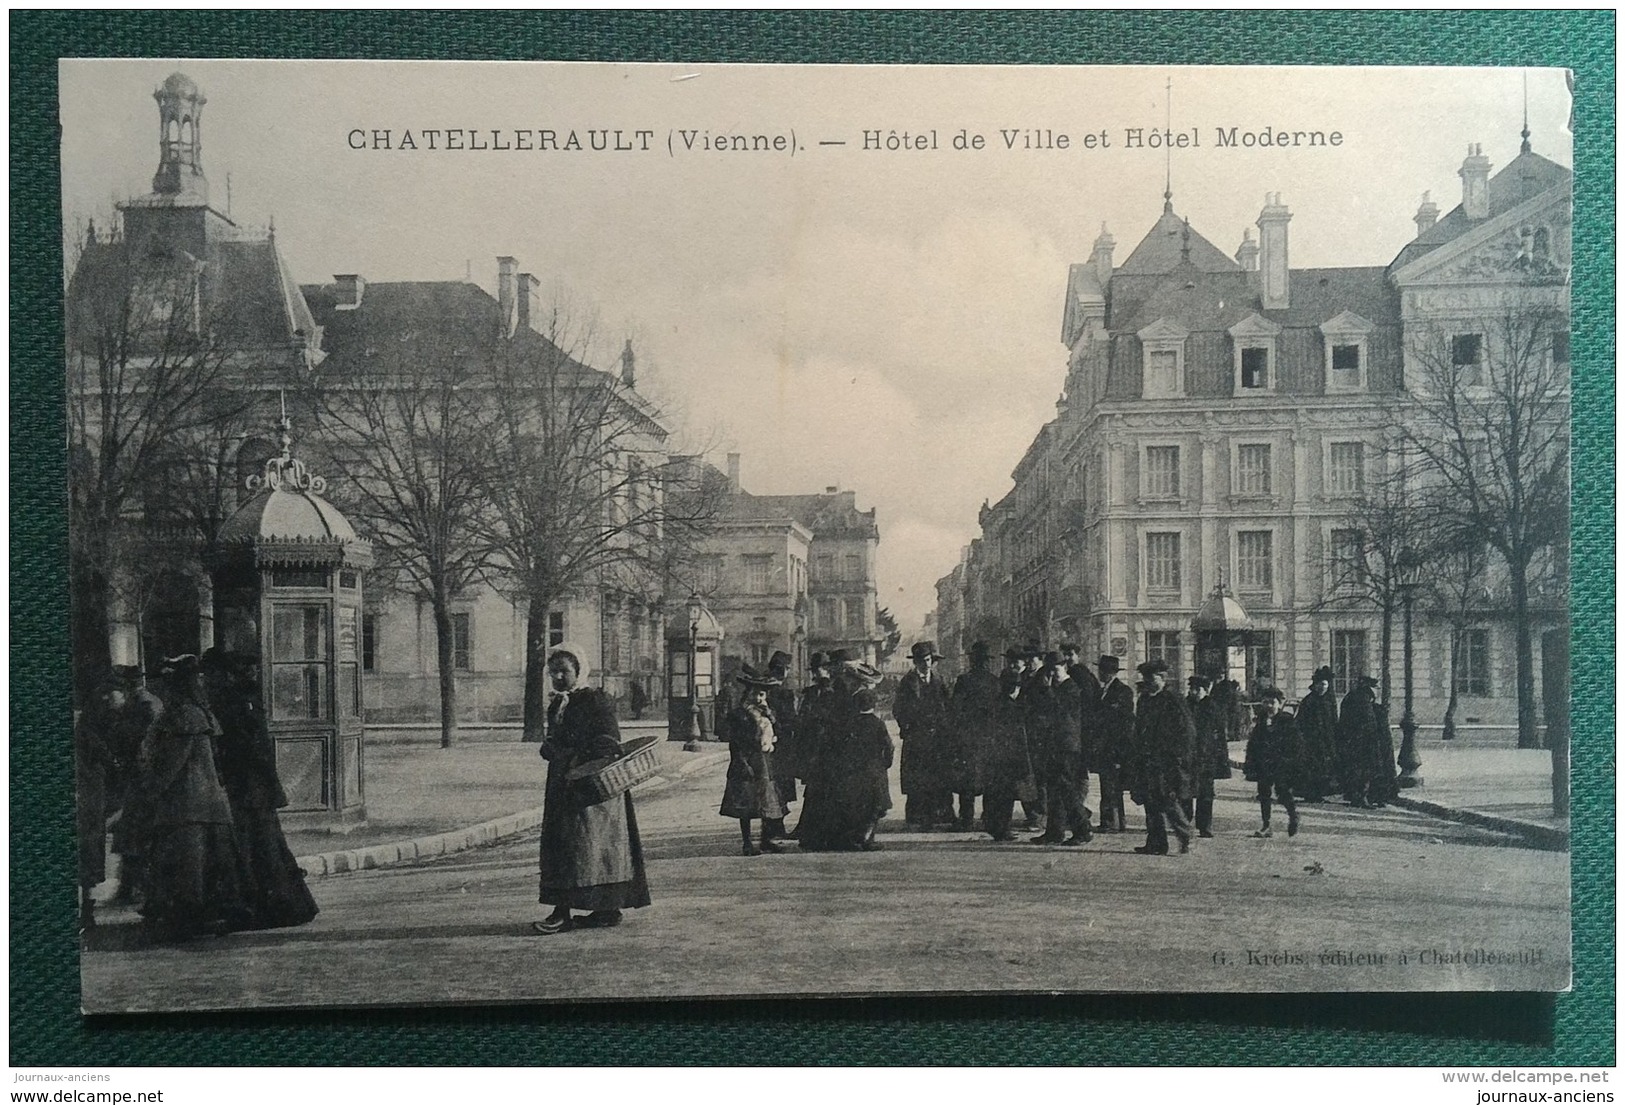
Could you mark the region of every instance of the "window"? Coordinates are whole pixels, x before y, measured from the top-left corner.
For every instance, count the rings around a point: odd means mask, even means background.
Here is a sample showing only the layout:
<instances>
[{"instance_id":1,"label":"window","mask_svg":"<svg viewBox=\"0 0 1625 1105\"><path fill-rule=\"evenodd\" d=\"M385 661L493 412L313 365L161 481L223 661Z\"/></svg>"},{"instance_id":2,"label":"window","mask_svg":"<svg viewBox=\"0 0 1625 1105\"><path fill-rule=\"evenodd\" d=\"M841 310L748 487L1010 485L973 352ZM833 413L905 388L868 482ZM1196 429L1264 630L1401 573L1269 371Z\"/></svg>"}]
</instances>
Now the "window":
<instances>
[{"instance_id":1,"label":"window","mask_svg":"<svg viewBox=\"0 0 1625 1105\"><path fill-rule=\"evenodd\" d=\"M1451 343L1452 364L1465 384L1478 384L1482 382L1483 346L1483 335L1478 333L1454 334Z\"/></svg>"},{"instance_id":2,"label":"window","mask_svg":"<svg viewBox=\"0 0 1625 1105\"><path fill-rule=\"evenodd\" d=\"M1461 631L1456 646L1456 663L1455 688L1458 694L1479 697L1488 696L1490 692L1489 648L1489 631L1482 628L1468 628Z\"/></svg>"},{"instance_id":3,"label":"window","mask_svg":"<svg viewBox=\"0 0 1625 1105\"><path fill-rule=\"evenodd\" d=\"M846 632L850 635L861 635L865 627L865 602L861 599L848 599L845 603L845 617Z\"/></svg>"},{"instance_id":4,"label":"window","mask_svg":"<svg viewBox=\"0 0 1625 1105\"><path fill-rule=\"evenodd\" d=\"M1180 494L1179 465L1180 450L1178 446L1148 446L1145 451L1146 463L1146 474L1145 487L1146 495L1151 497L1174 498Z\"/></svg>"},{"instance_id":5,"label":"window","mask_svg":"<svg viewBox=\"0 0 1625 1105\"><path fill-rule=\"evenodd\" d=\"M1333 692L1340 696L1347 694L1353 687L1356 678L1367 673L1367 632L1363 630L1335 630L1331 630L1331 664L1334 674Z\"/></svg>"},{"instance_id":6,"label":"window","mask_svg":"<svg viewBox=\"0 0 1625 1105\"><path fill-rule=\"evenodd\" d=\"M1180 634L1176 631L1147 631L1146 636L1145 656L1147 660L1161 660L1167 663L1169 670L1167 676L1168 685L1178 687L1182 676Z\"/></svg>"},{"instance_id":7,"label":"window","mask_svg":"<svg viewBox=\"0 0 1625 1105\"><path fill-rule=\"evenodd\" d=\"M848 580L863 580L863 558L861 553L847 553L845 557L845 573L844 578Z\"/></svg>"},{"instance_id":8,"label":"window","mask_svg":"<svg viewBox=\"0 0 1625 1105\"><path fill-rule=\"evenodd\" d=\"M1357 373L1360 367L1361 359L1359 346L1350 344L1333 345L1332 352L1332 369L1334 373Z\"/></svg>"},{"instance_id":9,"label":"window","mask_svg":"<svg viewBox=\"0 0 1625 1105\"><path fill-rule=\"evenodd\" d=\"M1320 326L1324 341L1324 354L1327 367L1326 388L1328 392L1363 391L1366 387L1366 373L1369 336L1376 327L1371 321L1353 312L1344 310Z\"/></svg>"},{"instance_id":10,"label":"window","mask_svg":"<svg viewBox=\"0 0 1625 1105\"><path fill-rule=\"evenodd\" d=\"M1363 442L1334 442L1329 445L1329 462L1327 488L1329 494L1361 494L1364 490L1364 476L1365 472Z\"/></svg>"},{"instance_id":11,"label":"window","mask_svg":"<svg viewBox=\"0 0 1625 1105\"><path fill-rule=\"evenodd\" d=\"M1178 323L1168 319L1160 319L1136 333L1142 345L1142 393L1145 398L1180 397L1184 396L1184 345L1188 332Z\"/></svg>"},{"instance_id":12,"label":"window","mask_svg":"<svg viewBox=\"0 0 1625 1105\"><path fill-rule=\"evenodd\" d=\"M767 666L772 651L771 642L753 642L749 645L750 657L750 662L754 668L763 669Z\"/></svg>"},{"instance_id":13,"label":"window","mask_svg":"<svg viewBox=\"0 0 1625 1105\"><path fill-rule=\"evenodd\" d=\"M813 566L813 578L820 581L828 581L834 579L834 555L829 553L820 553L814 557Z\"/></svg>"},{"instance_id":14,"label":"window","mask_svg":"<svg viewBox=\"0 0 1625 1105\"><path fill-rule=\"evenodd\" d=\"M1162 350L1149 352L1146 359L1147 369L1146 386L1145 390L1147 397L1161 397L1176 396L1181 392L1178 386L1179 356L1175 351Z\"/></svg>"},{"instance_id":15,"label":"window","mask_svg":"<svg viewBox=\"0 0 1625 1105\"><path fill-rule=\"evenodd\" d=\"M1254 631L1248 637L1244 656L1246 687L1251 694L1263 688L1274 685L1273 656L1273 633L1266 631Z\"/></svg>"},{"instance_id":16,"label":"window","mask_svg":"<svg viewBox=\"0 0 1625 1105\"><path fill-rule=\"evenodd\" d=\"M451 615L452 627L452 646L453 668L460 671L471 671L471 614L467 612L455 612Z\"/></svg>"},{"instance_id":17,"label":"window","mask_svg":"<svg viewBox=\"0 0 1625 1105\"><path fill-rule=\"evenodd\" d=\"M1237 462L1236 491L1240 494L1270 494L1272 490L1271 465L1271 446L1264 444L1238 445L1236 454Z\"/></svg>"},{"instance_id":18,"label":"window","mask_svg":"<svg viewBox=\"0 0 1625 1105\"><path fill-rule=\"evenodd\" d=\"M1334 588L1360 584L1365 580L1367 569L1364 546L1364 535L1361 530L1339 528L1330 531L1330 587Z\"/></svg>"},{"instance_id":19,"label":"window","mask_svg":"<svg viewBox=\"0 0 1625 1105\"><path fill-rule=\"evenodd\" d=\"M377 614L362 614L362 670L369 672L376 671L377 627Z\"/></svg>"},{"instance_id":20,"label":"window","mask_svg":"<svg viewBox=\"0 0 1625 1105\"><path fill-rule=\"evenodd\" d=\"M1567 329L1553 332L1551 344L1551 357L1553 365L1566 365L1570 363L1570 333Z\"/></svg>"},{"instance_id":21,"label":"window","mask_svg":"<svg viewBox=\"0 0 1625 1105\"><path fill-rule=\"evenodd\" d=\"M835 604L839 601L832 598L819 598L813 600L814 623L817 628L824 631L833 631L835 627Z\"/></svg>"},{"instance_id":22,"label":"window","mask_svg":"<svg viewBox=\"0 0 1625 1105\"><path fill-rule=\"evenodd\" d=\"M329 716L327 697L328 663L327 607L319 604L279 604L273 609L271 715L276 720L321 719Z\"/></svg>"},{"instance_id":23,"label":"window","mask_svg":"<svg viewBox=\"0 0 1625 1105\"><path fill-rule=\"evenodd\" d=\"M743 557L745 573L745 590L750 593L760 594L769 592L772 561L772 555L751 555Z\"/></svg>"},{"instance_id":24,"label":"window","mask_svg":"<svg viewBox=\"0 0 1625 1105\"><path fill-rule=\"evenodd\" d=\"M1245 389L1265 390L1269 388L1269 349L1264 347L1244 347L1241 352L1241 386Z\"/></svg>"},{"instance_id":25,"label":"window","mask_svg":"<svg viewBox=\"0 0 1625 1105\"><path fill-rule=\"evenodd\" d=\"M1147 589L1176 591L1181 587L1180 532L1165 533L1147 533L1146 538L1146 573Z\"/></svg>"},{"instance_id":26,"label":"window","mask_svg":"<svg viewBox=\"0 0 1625 1105\"><path fill-rule=\"evenodd\" d=\"M724 564L724 558L719 555L709 555L701 558L698 565L697 578L697 590L709 595L719 590L721 586Z\"/></svg>"},{"instance_id":27,"label":"window","mask_svg":"<svg viewBox=\"0 0 1625 1105\"><path fill-rule=\"evenodd\" d=\"M1244 531L1237 534L1237 578L1239 587L1257 590L1273 589L1273 533L1269 531Z\"/></svg>"},{"instance_id":28,"label":"window","mask_svg":"<svg viewBox=\"0 0 1625 1105\"><path fill-rule=\"evenodd\" d=\"M565 639L565 617L563 612L550 612L548 616L548 648L553 647L563 643Z\"/></svg>"}]
</instances>

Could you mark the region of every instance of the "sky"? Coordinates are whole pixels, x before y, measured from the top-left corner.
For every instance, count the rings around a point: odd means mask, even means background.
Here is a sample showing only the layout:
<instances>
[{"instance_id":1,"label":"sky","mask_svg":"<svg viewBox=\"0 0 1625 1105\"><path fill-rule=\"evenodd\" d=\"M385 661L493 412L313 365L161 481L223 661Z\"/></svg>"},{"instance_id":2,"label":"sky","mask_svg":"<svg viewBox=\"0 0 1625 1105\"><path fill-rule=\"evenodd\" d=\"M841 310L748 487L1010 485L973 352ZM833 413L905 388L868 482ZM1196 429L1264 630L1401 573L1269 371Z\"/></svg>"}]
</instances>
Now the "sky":
<instances>
[{"instance_id":1,"label":"sky","mask_svg":"<svg viewBox=\"0 0 1625 1105\"><path fill-rule=\"evenodd\" d=\"M148 193L158 158L155 88L178 69L203 88L202 158L214 205L247 229L269 226L301 284L357 272L370 281L470 279L495 294L498 255L512 255L541 281L544 295L592 318L605 368L629 337L638 353L639 386L667 409L678 447L705 449L720 468L738 451L745 490L766 495L854 489L860 507L879 511L878 593L911 638L935 603L934 585L977 534L977 509L1010 490L1010 473L1061 395L1067 354L1060 337L1068 264L1085 261L1104 224L1122 263L1161 213L1165 186L1195 231L1232 254L1271 192L1289 206L1292 267L1383 265L1416 233L1412 218L1426 190L1444 213L1461 201L1457 171L1472 142L1500 169L1517 154L1526 101L1534 150L1570 167L1569 96L1562 70L1119 67L884 67L188 60L63 61L60 103L65 227L107 223L116 201ZM1228 133L1338 132L1335 145L1220 147ZM780 137L780 151L707 150L707 135ZM593 151L589 131L617 132L628 151ZM1150 134L1170 128L1196 144L1153 148ZM541 150L544 130L584 148Z\"/></svg>"}]
</instances>

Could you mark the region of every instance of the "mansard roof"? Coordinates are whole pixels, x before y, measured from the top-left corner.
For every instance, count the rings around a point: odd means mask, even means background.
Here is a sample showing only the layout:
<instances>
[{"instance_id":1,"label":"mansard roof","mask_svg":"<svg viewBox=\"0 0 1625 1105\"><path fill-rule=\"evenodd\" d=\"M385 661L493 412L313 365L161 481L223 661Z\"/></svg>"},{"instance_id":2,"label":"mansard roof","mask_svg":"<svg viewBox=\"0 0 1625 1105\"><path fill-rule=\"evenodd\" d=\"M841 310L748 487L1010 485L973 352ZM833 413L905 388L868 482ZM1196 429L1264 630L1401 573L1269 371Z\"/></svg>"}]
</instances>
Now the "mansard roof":
<instances>
[{"instance_id":1,"label":"mansard roof","mask_svg":"<svg viewBox=\"0 0 1625 1105\"><path fill-rule=\"evenodd\" d=\"M1560 188L1566 191L1572 188L1573 171L1530 151L1523 151L1490 179L1487 188L1489 211L1487 219L1469 220L1460 203L1426 231L1402 248L1387 268L1393 272L1540 194Z\"/></svg>"},{"instance_id":2,"label":"mansard roof","mask_svg":"<svg viewBox=\"0 0 1625 1105\"><path fill-rule=\"evenodd\" d=\"M1115 270L1115 274L1141 274L1166 273L1178 267L1182 261L1187 223L1173 212L1170 204L1123 264ZM1215 273L1240 271L1239 265L1221 250L1192 229L1189 233L1189 262L1200 272Z\"/></svg>"}]
</instances>

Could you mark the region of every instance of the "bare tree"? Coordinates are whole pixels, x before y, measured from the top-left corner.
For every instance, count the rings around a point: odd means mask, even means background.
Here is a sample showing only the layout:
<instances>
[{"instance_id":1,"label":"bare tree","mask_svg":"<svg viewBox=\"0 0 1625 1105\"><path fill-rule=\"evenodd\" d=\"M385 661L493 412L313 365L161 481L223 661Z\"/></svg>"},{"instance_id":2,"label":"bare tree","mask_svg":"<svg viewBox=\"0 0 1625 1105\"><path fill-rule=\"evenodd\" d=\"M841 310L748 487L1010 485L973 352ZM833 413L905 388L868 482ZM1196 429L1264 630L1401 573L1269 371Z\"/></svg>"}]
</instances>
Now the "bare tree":
<instances>
[{"instance_id":1,"label":"bare tree","mask_svg":"<svg viewBox=\"0 0 1625 1105\"><path fill-rule=\"evenodd\" d=\"M1464 654L1469 623L1489 598L1484 584L1488 560L1483 542L1470 533L1453 533L1442 528L1429 543L1431 566L1426 583L1426 601L1450 630L1449 698L1443 720L1443 739L1454 739L1456 735L1455 718L1463 675Z\"/></svg>"},{"instance_id":2,"label":"bare tree","mask_svg":"<svg viewBox=\"0 0 1625 1105\"><path fill-rule=\"evenodd\" d=\"M1472 333L1439 325L1418 327L1407 336L1407 360L1412 369L1411 409L1402 421L1404 440L1421 480L1439 491L1437 502L1452 516L1452 527L1496 549L1507 569L1516 645L1519 747L1538 747L1530 594L1532 565L1541 551L1555 542L1566 521L1569 492L1569 407L1568 321L1560 275L1553 275L1549 286L1532 286L1498 312L1481 316Z\"/></svg>"},{"instance_id":3,"label":"bare tree","mask_svg":"<svg viewBox=\"0 0 1625 1105\"><path fill-rule=\"evenodd\" d=\"M457 727L457 692L452 603L460 593L482 580L493 558L484 516L490 429L494 422L490 389L480 375L486 366L476 350L454 348L454 342L421 339L393 363L330 383L321 394L326 448L345 479L332 484L344 507L363 523L385 558L414 591L430 603L436 636L442 748L451 746Z\"/></svg>"},{"instance_id":4,"label":"bare tree","mask_svg":"<svg viewBox=\"0 0 1625 1105\"><path fill-rule=\"evenodd\" d=\"M110 606L118 590L129 590L119 577L141 568L137 545L144 524L196 524L203 540L213 539L197 493L219 474L191 473L182 461L205 449L205 442L249 409L255 396L238 385L234 352L212 320L199 263L187 255L136 251L119 238L99 239L92 229L78 250L68 291L67 406L70 459L70 552L74 658L80 687L110 663Z\"/></svg>"},{"instance_id":5,"label":"bare tree","mask_svg":"<svg viewBox=\"0 0 1625 1105\"><path fill-rule=\"evenodd\" d=\"M586 364L594 331L556 300L535 331L522 327L497 345L490 367L494 414L484 492L490 508L481 533L492 549L494 563L527 608L524 709L525 740L540 740L545 723L548 612L570 595L611 592L648 595L659 590L717 519L724 489L705 477L708 466L667 453L668 434L659 411L620 379Z\"/></svg>"}]
</instances>

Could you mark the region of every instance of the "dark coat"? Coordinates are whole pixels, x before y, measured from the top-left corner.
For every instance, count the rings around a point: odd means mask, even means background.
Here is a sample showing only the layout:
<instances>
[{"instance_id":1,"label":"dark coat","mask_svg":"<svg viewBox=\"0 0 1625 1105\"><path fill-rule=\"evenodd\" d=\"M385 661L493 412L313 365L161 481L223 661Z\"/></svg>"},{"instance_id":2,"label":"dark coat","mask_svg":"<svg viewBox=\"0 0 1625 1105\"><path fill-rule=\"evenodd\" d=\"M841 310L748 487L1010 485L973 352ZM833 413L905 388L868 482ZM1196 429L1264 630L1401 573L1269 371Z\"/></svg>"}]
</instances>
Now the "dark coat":
<instances>
[{"instance_id":1,"label":"dark coat","mask_svg":"<svg viewBox=\"0 0 1625 1105\"><path fill-rule=\"evenodd\" d=\"M1078 684L1069 678L1056 684L1043 686L1035 704L1044 751L1047 756L1066 755L1081 756L1083 752L1082 729L1082 695Z\"/></svg>"},{"instance_id":2,"label":"dark coat","mask_svg":"<svg viewBox=\"0 0 1625 1105\"><path fill-rule=\"evenodd\" d=\"M1160 693L1142 695L1137 705L1135 731L1135 788L1155 804L1196 797L1197 791L1197 735L1195 725L1182 697L1171 688L1165 687Z\"/></svg>"},{"instance_id":3,"label":"dark coat","mask_svg":"<svg viewBox=\"0 0 1625 1105\"><path fill-rule=\"evenodd\" d=\"M774 714L770 707L759 710L747 704L734 708L722 722L722 734L729 743L730 760L724 792L719 812L722 816L744 819L781 819L787 814L775 773L775 761L777 726Z\"/></svg>"},{"instance_id":4,"label":"dark coat","mask_svg":"<svg viewBox=\"0 0 1625 1105\"><path fill-rule=\"evenodd\" d=\"M986 764L995 708L1000 695L999 678L982 666L966 672L956 679L950 701L952 712L952 750L949 764L951 788L958 794L981 794L985 785Z\"/></svg>"},{"instance_id":5,"label":"dark coat","mask_svg":"<svg viewBox=\"0 0 1625 1105\"><path fill-rule=\"evenodd\" d=\"M561 709L558 696L549 704L547 737L540 750L548 765L540 846L540 903L586 910L632 909L650 904L646 871L631 792L605 802L592 803L566 779L572 769L597 758L620 754L619 731L612 704L600 690L577 686Z\"/></svg>"},{"instance_id":6,"label":"dark coat","mask_svg":"<svg viewBox=\"0 0 1625 1105\"><path fill-rule=\"evenodd\" d=\"M985 794L1011 795L1024 800L1034 800L1037 794L1035 773L1028 736L1029 709L1022 701L1026 694L1011 699L1008 687L1001 684L1001 692L991 709L985 770Z\"/></svg>"},{"instance_id":7,"label":"dark coat","mask_svg":"<svg viewBox=\"0 0 1625 1105\"><path fill-rule=\"evenodd\" d=\"M1301 736L1293 716L1282 712L1272 718L1260 717L1255 724L1247 745L1244 772L1246 778L1264 784L1293 787L1300 778L1302 767L1302 749Z\"/></svg>"},{"instance_id":8,"label":"dark coat","mask_svg":"<svg viewBox=\"0 0 1625 1105\"><path fill-rule=\"evenodd\" d=\"M1398 794L1397 778L1398 772L1391 729L1385 706L1377 701L1373 689L1358 685L1348 693L1343 700L1336 732L1338 760L1345 791L1359 793L1363 790L1366 796L1375 801L1387 801Z\"/></svg>"},{"instance_id":9,"label":"dark coat","mask_svg":"<svg viewBox=\"0 0 1625 1105\"><path fill-rule=\"evenodd\" d=\"M78 717L75 727L75 767L80 886L87 889L98 884L106 878L105 861L107 839L106 824L109 811L108 781L116 769L112 746L112 732L118 713L103 696L98 696Z\"/></svg>"},{"instance_id":10,"label":"dark coat","mask_svg":"<svg viewBox=\"0 0 1625 1105\"><path fill-rule=\"evenodd\" d=\"M933 676L927 684L917 671L911 671L900 682L893 704L893 714L897 722L902 743L901 788L904 794L929 794L951 789L950 770L949 690L941 676Z\"/></svg>"},{"instance_id":11,"label":"dark coat","mask_svg":"<svg viewBox=\"0 0 1625 1105\"><path fill-rule=\"evenodd\" d=\"M768 690L768 704L773 715L776 735L773 756L773 773L783 803L787 805L797 800L796 778L803 775L797 717L796 691L784 685Z\"/></svg>"},{"instance_id":12,"label":"dark coat","mask_svg":"<svg viewBox=\"0 0 1625 1105\"><path fill-rule=\"evenodd\" d=\"M1128 685L1114 678L1099 691L1090 707L1090 718L1097 737L1097 746L1091 753L1099 768L1107 770L1129 766L1133 763L1136 728L1137 724L1134 693Z\"/></svg>"},{"instance_id":13,"label":"dark coat","mask_svg":"<svg viewBox=\"0 0 1625 1105\"><path fill-rule=\"evenodd\" d=\"M1220 707L1210 696L1194 701L1188 694L1186 702L1196 726L1197 738L1197 778L1221 779L1233 777Z\"/></svg>"},{"instance_id":14,"label":"dark coat","mask_svg":"<svg viewBox=\"0 0 1625 1105\"><path fill-rule=\"evenodd\" d=\"M841 728L836 716L839 693L832 684L812 683L803 691L796 719L799 761L797 772L800 778L810 786L820 776L827 758L829 744L838 734Z\"/></svg>"},{"instance_id":15,"label":"dark coat","mask_svg":"<svg viewBox=\"0 0 1625 1105\"><path fill-rule=\"evenodd\" d=\"M1336 699L1329 689L1323 694L1310 693L1299 704L1296 717L1303 753L1300 786L1323 795L1334 790L1334 778L1337 772L1337 749L1336 732L1338 715Z\"/></svg>"}]
</instances>

